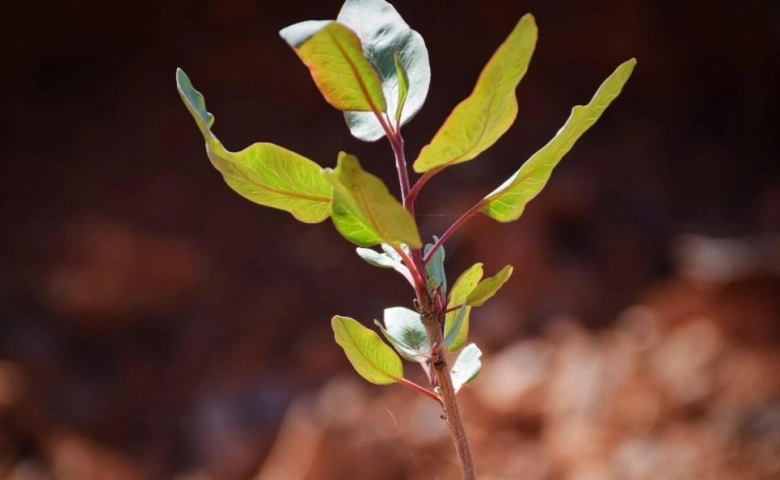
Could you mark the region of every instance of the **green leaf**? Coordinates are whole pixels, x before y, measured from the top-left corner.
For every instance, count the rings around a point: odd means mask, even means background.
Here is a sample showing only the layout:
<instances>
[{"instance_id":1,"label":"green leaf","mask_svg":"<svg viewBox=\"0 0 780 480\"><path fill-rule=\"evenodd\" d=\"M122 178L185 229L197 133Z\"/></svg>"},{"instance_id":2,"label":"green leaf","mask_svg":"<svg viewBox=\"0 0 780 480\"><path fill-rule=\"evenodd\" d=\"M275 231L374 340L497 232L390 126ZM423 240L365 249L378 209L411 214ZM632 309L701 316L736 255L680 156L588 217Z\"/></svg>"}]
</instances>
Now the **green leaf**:
<instances>
[{"instance_id":1,"label":"green leaf","mask_svg":"<svg viewBox=\"0 0 780 480\"><path fill-rule=\"evenodd\" d=\"M466 301L469 306L476 307L481 306L499 290L509 278L513 272L513 268L511 265L507 265L494 276L482 280L468 296Z\"/></svg>"},{"instance_id":2,"label":"green leaf","mask_svg":"<svg viewBox=\"0 0 780 480\"><path fill-rule=\"evenodd\" d=\"M403 367L400 359L392 349L380 339L377 333L365 327L357 321L348 317L334 316L332 320L332 326L337 344L342 347L354 369L363 377L371 383L383 385L392 383L403 377Z\"/></svg>"},{"instance_id":3,"label":"green leaf","mask_svg":"<svg viewBox=\"0 0 780 480\"><path fill-rule=\"evenodd\" d=\"M321 167L314 162L294 152L270 143L256 143L239 152L231 152L226 150L211 130L215 117L207 111L204 98L192 85L189 78L181 69L177 69L177 88L186 107L195 120L206 142L207 154L213 165L223 176L226 183L236 192L255 203L289 212L299 221L307 223L317 223L327 219L330 214L331 187L321 174Z\"/></svg>"},{"instance_id":4,"label":"green leaf","mask_svg":"<svg viewBox=\"0 0 780 480\"><path fill-rule=\"evenodd\" d=\"M426 270L430 285L428 285L429 291L432 292L438 287L442 296L446 296L447 292L446 272L444 267L445 253L443 246L440 246L426 264ZM434 243L425 245L424 252L424 256L427 256L438 240L438 238L434 236Z\"/></svg>"},{"instance_id":5,"label":"green leaf","mask_svg":"<svg viewBox=\"0 0 780 480\"><path fill-rule=\"evenodd\" d=\"M382 268L391 268L395 270L405 277L410 284L414 285L413 279L409 270L400 259L400 257L397 259L385 253L381 253L371 249L359 247L356 250L359 256L371 265Z\"/></svg>"},{"instance_id":6,"label":"green leaf","mask_svg":"<svg viewBox=\"0 0 780 480\"><path fill-rule=\"evenodd\" d=\"M380 322L375 321L387 339L396 349L401 356L407 360L415 362L425 362L430 356L430 346L427 334L422 322L420 315L412 310L402 307L393 307L384 310L384 328Z\"/></svg>"},{"instance_id":7,"label":"green leaf","mask_svg":"<svg viewBox=\"0 0 780 480\"><path fill-rule=\"evenodd\" d=\"M455 351L459 349L467 339L469 327L469 316L471 308L466 302L467 298L476 287L483 275L483 267L482 263L477 263L464 272L456 281L451 290L449 300L447 305L448 309L462 307L457 310L452 311L446 314L444 327L445 347L451 351ZM451 337L451 341L446 341L447 337ZM462 315L459 321L459 315Z\"/></svg>"},{"instance_id":8,"label":"green leaf","mask_svg":"<svg viewBox=\"0 0 780 480\"><path fill-rule=\"evenodd\" d=\"M402 81L396 68L395 55L397 54L409 81L408 91L401 115L401 125L407 124L421 108L427 96L431 75L427 50L421 35L410 28L393 6L383 0L346 0L336 20L353 30L360 38L365 56L379 74L386 101L388 118L397 118L401 105L400 93ZM345 112L345 118L352 134L359 139L366 141L374 141L383 137L385 132L376 117L371 114L360 112Z\"/></svg>"},{"instance_id":9,"label":"green leaf","mask_svg":"<svg viewBox=\"0 0 780 480\"><path fill-rule=\"evenodd\" d=\"M408 95L409 85L409 80L407 74L401 61L400 56L396 51L394 54L394 61L396 73L398 81L398 105L395 117L396 123L400 128L403 110Z\"/></svg>"},{"instance_id":10,"label":"green leaf","mask_svg":"<svg viewBox=\"0 0 780 480\"><path fill-rule=\"evenodd\" d=\"M482 354L480 350L473 342L465 347L458 357L451 371L453 386L456 393L465 385L474 379L478 375L481 370L482 366L480 358Z\"/></svg>"},{"instance_id":11,"label":"green leaf","mask_svg":"<svg viewBox=\"0 0 780 480\"><path fill-rule=\"evenodd\" d=\"M355 156L340 152L335 170L325 169L323 174L333 187L331 214L335 227L343 237L361 247L368 247L382 243L397 246L404 243L413 248L420 248L422 244L416 225L411 215L390 193L381 179L363 170Z\"/></svg>"},{"instance_id":12,"label":"green leaf","mask_svg":"<svg viewBox=\"0 0 780 480\"><path fill-rule=\"evenodd\" d=\"M378 115L388 109L378 74L364 56L360 40L354 32L344 25L331 21L306 21L289 26L280 31L280 35L294 50L308 68L316 85L327 101L335 108L342 111L351 111L372 112L371 115Z\"/></svg>"},{"instance_id":13,"label":"green leaf","mask_svg":"<svg viewBox=\"0 0 780 480\"><path fill-rule=\"evenodd\" d=\"M474 158L491 146L508 130L516 118L518 107L515 90L526 72L535 47L537 36L537 29L533 15L528 14L522 17L508 37L499 47L482 71L471 95L456 106L429 144L423 148L413 167L416 172L421 173L434 169L465 162Z\"/></svg>"},{"instance_id":14,"label":"green leaf","mask_svg":"<svg viewBox=\"0 0 780 480\"><path fill-rule=\"evenodd\" d=\"M575 106L569 118L553 139L526 161L516 173L483 200L485 205L481 211L490 217L500 222L510 222L519 218L527 205L545 186L554 168L575 143L600 117L604 111L619 94L630 76L636 63L634 58L620 65L602 84L588 105Z\"/></svg>"}]
</instances>

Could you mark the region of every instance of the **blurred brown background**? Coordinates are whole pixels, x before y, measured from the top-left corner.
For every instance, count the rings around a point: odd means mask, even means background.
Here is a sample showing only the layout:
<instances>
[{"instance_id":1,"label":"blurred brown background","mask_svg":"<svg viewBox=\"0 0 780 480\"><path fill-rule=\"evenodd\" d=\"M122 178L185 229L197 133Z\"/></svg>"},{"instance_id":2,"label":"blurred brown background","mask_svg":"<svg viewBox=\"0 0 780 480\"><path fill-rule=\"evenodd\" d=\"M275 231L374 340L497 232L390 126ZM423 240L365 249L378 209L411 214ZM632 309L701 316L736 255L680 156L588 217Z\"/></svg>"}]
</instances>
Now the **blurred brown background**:
<instances>
[{"instance_id":1,"label":"blurred brown background","mask_svg":"<svg viewBox=\"0 0 780 480\"><path fill-rule=\"evenodd\" d=\"M335 17L341 1L263 0L103 2L66 0L15 4L4 9L0 221L0 480L169 479L458 479L452 445L434 404L398 387L371 387L359 381L332 340L328 318L338 312L370 323L386 306L410 304L412 294L397 275L365 265L329 224L299 225L288 214L255 206L231 192L208 163L198 131L175 93L174 68L185 69L216 115L215 131L233 151L259 140L278 143L331 167L340 149L359 155L364 165L395 185L392 159L384 141L365 145L351 138L340 115L322 100L304 68L276 32L299 20ZM441 232L465 209L504 180L563 124L572 105L586 102L603 79L622 61L635 55L639 65L622 95L568 156L518 223L503 225L478 217L447 245L450 280L474 262L483 261L489 274L512 262L516 274L498 297L472 315L473 337L485 351L485 370L462 401L482 479L780 479L780 138L776 113L780 107L780 4L771 0L739 2L605 0L596 2L397 0L396 8L427 41L433 74L427 105L405 129L408 155L413 159L456 103L468 95L481 68L521 15L532 11L540 26L540 41L528 74L518 89L521 110L513 130L477 161L446 170L424 190L417 208L425 237ZM424 375L408 366L409 378L423 383Z\"/></svg>"}]
</instances>

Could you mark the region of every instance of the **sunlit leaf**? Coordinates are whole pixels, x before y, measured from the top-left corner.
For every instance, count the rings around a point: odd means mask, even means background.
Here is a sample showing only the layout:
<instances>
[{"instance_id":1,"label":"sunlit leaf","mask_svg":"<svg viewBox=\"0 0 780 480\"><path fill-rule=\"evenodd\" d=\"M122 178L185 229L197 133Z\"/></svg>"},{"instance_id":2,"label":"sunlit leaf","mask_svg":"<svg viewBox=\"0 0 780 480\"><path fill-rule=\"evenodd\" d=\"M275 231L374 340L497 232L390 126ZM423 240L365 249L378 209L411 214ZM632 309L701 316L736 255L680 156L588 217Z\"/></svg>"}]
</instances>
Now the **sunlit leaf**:
<instances>
[{"instance_id":1,"label":"sunlit leaf","mask_svg":"<svg viewBox=\"0 0 780 480\"><path fill-rule=\"evenodd\" d=\"M377 333L364 326L352 318L339 316L334 316L332 320L332 326L337 344L342 347L354 369L369 382L381 385L392 383L403 377L403 368L400 357L387 345L383 342Z\"/></svg>"},{"instance_id":2,"label":"sunlit leaf","mask_svg":"<svg viewBox=\"0 0 780 480\"><path fill-rule=\"evenodd\" d=\"M475 307L481 306L499 290L509 278L513 272L513 268L511 265L507 265L494 276L482 280L468 296L466 301L468 305Z\"/></svg>"},{"instance_id":3,"label":"sunlit leaf","mask_svg":"<svg viewBox=\"0 0 780 480\"><path fill-rule=\"evenodd\" d=\"M409 81L407 94L401 117L401 125L406 124L421 108L427 95L431 76L427 49L421 35L410 28L393 6L383 0L346 0L336 20L353 30L360 38L365 56L379 74L387 105L387 115L396 120L401 100L399 93L402 82L396 69L394 56L397 54ZM366 141L376 141L386 134L375 115L363 112L345 112L345 118L352 134L359 139Z\"/></svg>"},{"instance_id":4,"label":"sunlit leaf","mask_svg":"<svg viewBox=\"0 0 780 480\"><path fill-rule=\"evenodd\" d=\"M537 36L537 28L533 16L529 14L522 17L508 37L499 47L482 71L471 95L456 106L429 144L423 148L412 168L419 173L471 160L491 146L507 131L516 118L518 107L515 90L526 72L535 47Z\"/></svg>"},{"instance_id":5,"label":"sunlit leaf","mask_svg":"<svg viewBox=\"0 0 780 480\"><path fill-rule=\"evenodd\" d=\"M327 101L334 107L342 111L352 111L371 112L372 116L386 111L387 105L378 74L364 56L360 40L354 32L344 25L331 21L306 21L289 26L280 31L280 35L294 50L308 68L316 85Z\"/></svg>"},{"instance_id":6,"label":"sunlit leaf","mask_svg":"<svg viewBox=\"0 0 780 480\"><path fill-rule=\"evenodd\" d=\"M518 219L523 212L527 203L535 197L547 183L554 168L575 143L600 117L604 111L619 94L630 76L636 63L634 58L620 65L602 84L590 102L584 106L575 106L569 118L553 139L523 164L521 168L504 183L484 199L485 205L481 211L490 217L500 222L509 222Z\"/></svg>"},{"instance_id":7,"label":"sunlit leaf","mask_svg":"<svg viewBox=\"0 0 780 480\"><path fill-rule=\"evenodd\" d=\"M407 360L415 362L425 362L430 355L430 346L427 334L419 314L412 310L402 307L393 307L384 310L384 326L379 322L374 321L380 328L387 339L396 349L399 354Z\"/></svg>"},{"instance_id":8,"label":"sunlit leaf","mask_svg":"<svg viewBox=\"0 0 780 480\"><path fill-rule=\"evenodd\" d=\"M468 336L469 324L469 318L471 307L466 302L467 298L476 287L483 276L483 267L482 263L477 263L464 272L456 281L451 290L449 300L447 305L448 309L459 308L446 314L444 327L445 347L451 351L457 351L465 342ZM459 315L463 316L459 320ZM451 340L447 341L448 336Z\"/></svg>"},{"instance_id":9,"label":"sunlit leaf","mask_svg":"<svg viewBox=\"0 0 780 480\"><path fill-rule=\"evenodd\" d=\"M331 187L321 174L321 167L312 161L294 152L270 143L256 143L239 152L231 152L226 150L211 130L215 117L207 111L204 98L192 85L188 77L182 70L178 68L176 77L178 91L185 105L195 120L206 142L207 154L213 165L223 176L224 180L231 188L244 197L258 204L286 211L303 223L318 223L328 218L330 205Z\"/></svg>"},{"instance_id":10,"label":"sunlit leaf","mask_svg":"<svg viewBox=\"0 0 780 480\"><path fill-rule=\"evenodd\" d=\"M400 259L400 257L395 258L385 253L381 253L369 248L358 247L356 250L359 256L365 260L369 264L382 268L391 268L395 270L405 277L410 284L414 284L410 271L403 263Z\"/></svg>"},{"instance_id":11,"label":"sunlit leaf","mask_svg":"<svg viewBox=\"0 0 780 480\"><path fill-rule=\"evenodd\" d=\"M362 247L368 247L382 243L397 246L404 243L413 248L420 248L422 244L415 222L409 213L388 190L384 183L377 177L363 170L355 156L340 152L336 170L324 169L323 174L333 187L331 214L336 229L348 240Z\"/></svg>"},{"instance_id":12,"label":"sunlit leaf","mask_svg":"<svg viewBox=\"0 0 780 480\"><path fill-rule=\"evenodd\" d=\"M454 389L456 393L465 385L474 379L478 375L481 370L482 366L480 358L482 353L478 347L472 343L465 347L458 357L451 371L451 375Z\"/></svg>"},{"instance_id":13,"label":"sunlit leaf","mask_svg":"<svg viewBox=\"0 0 780 480\"><path fill-rule=\"evenodd\" d=\"M426 270L430 284L432 285L428 285L430 293L438 287L441 295L446 297L447 291L446 273L444 268L445 254L443 246L439 246L433 256L428 261L426 265ZM434 243L426 245L424 249L424 256L427 256L433 247L438 238L434 236Z\"/></svg>"}]
</instances>

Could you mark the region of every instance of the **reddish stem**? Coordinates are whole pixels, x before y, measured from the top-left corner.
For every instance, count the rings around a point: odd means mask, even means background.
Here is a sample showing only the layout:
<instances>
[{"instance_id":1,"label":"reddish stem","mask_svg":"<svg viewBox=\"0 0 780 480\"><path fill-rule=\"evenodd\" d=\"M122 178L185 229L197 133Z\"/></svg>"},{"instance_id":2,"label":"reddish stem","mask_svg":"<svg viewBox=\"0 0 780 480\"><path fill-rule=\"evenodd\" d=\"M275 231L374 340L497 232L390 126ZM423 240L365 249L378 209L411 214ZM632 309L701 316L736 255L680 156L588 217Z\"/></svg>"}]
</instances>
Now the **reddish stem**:
<instances>
[{"instance_id":1,"label":"reddish stem","mask_svg":"<svg viewBox=\"0 0 780 480\"><path fill-rule=\"evenodd\" d=\"M396 251L412 274L414 281L413 286L418 297L419 298L426 293L426 283L420 271L418 262L415 262L413 258L409 256L405 250L401 247L394 247ZM412 256L416 252L412 251ZM419 255L419 250L416 251Z\"/></svg>"},{"instance_id":2,"label":"reddish stem","mask_svg":"<svg viewBox=\"0 0 780 480\"><path fill-rule=\"evenodd\" d=\"M465 213L455 221L435 243L434 245L428 253L423 259L423 263L426 264L432 257L435 253L449 238L453 234L467 221L477 213L484 207L484 199L471 207L466 213Z\"/></svg>"},{"instance_id":3,"label":"reddish stem","mask_svg":"<svg viewBox=\"0 0 780 480\"><path fill-rule=\"evenodd\" d=\"M417 196L424 185L436 174L446 167L439 167L428 171L423 174L415 183L411 188L405 199L405 202L413 207Z\"/></svg>"},{"instance_id":4,"label":"reddish stem","mask_svg":"<svg viewBox=\"0 0 780 480\"><path fill-rule=\"evenodd\" d=\"M437 402L440 406L444 407L443 401L440 396L433 392L403 377L397 380L398 383L411 389L428 397Z\"/></svg>"},{"instance_id":5,"label":"reddish stem","mask_svg":"<svg viewBox=\"0 0 780 480\"><path fill-rule=\"evenodd\" d=\"M458 310L464 305L462 304L446 309L444 312L444 314L450 313Z\"/></svg>"}]
</instances>

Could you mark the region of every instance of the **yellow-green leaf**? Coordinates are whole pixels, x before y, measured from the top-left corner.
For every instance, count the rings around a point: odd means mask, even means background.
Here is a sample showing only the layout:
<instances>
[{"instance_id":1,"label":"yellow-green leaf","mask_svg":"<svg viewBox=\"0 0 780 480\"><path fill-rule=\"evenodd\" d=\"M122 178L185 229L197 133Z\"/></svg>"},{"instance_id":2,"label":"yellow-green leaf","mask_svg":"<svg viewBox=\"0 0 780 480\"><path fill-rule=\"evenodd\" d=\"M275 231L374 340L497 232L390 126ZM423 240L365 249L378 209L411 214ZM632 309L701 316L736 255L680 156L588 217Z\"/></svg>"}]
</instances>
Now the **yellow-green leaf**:
<instances>
[{"instance_id":1,"label":"yellow-green leaf","mask_svg":"<svg viewBox=\"0 0 780 480\"><path fill-rule=\"evenodd\" d=\"M256 143L239 152L227 151L211 130L215 117L207 111L204 98L192 85L188 77L182 70L177 69L177 87L184 104L195 120L206 142L207 154L213 165L223 176L226 183L239 194L256 203L289 212L299 221L307 223L317 223L329 218L331 189L329 183L322 178L321 167L314 162L296 153L271 143Z\"/></svg>"},{"instance_id":2,"label":"yellow-green leaf","mask_svg":"<svg viewBox=\"0 0 780 480\"><path fill-rule=\"evenodd\" d=\"M413 167L416 172L421 173L434 169L465 162L474 158L495 143L509 128L516 118L518 107L515 90L526 72L535 47L537 36L537 29L533 16L528 14L522 17L508 37L499 47L481 73L474 89L470 96L457 105L429 144L423 148Z\"/></svg>"},{"instance_id":3,"label":"yellow-green leaf","mask_svg":"<svg viewBox=\"0 0 780 480\"><path fill-rule=\"evenodd\" d=\"M636 63L634 58L620 65L602 84L588 104L575 106L569 118L553 139L528 159L516 173L483 200L485 205L481 211L490 217L500 222L510 222L519 218L527 205L545 186L554 168L575 143L600 117L604 111L619 94L630 76Z\"/></svg>"},{"instance_id":4,"label":"yellow-green leaf","mask_svg":"<svg viewBox=\"0 0 780 480\"><path fill-rule=\"evenodd\" d=\"M412 248L420 248L422 244L415 222L409 213L388 190L381 179L363 170L355 156L340 152L336 169L324 169L323 174L333 187L331 214L334 225L344 238L362 247L369 247L383 243L398 247L403 243Z\"/></svg>"},{"instance_id":5,"label":"yellow-green leaf","mask_svg":"<svg viewBox=\"0 0 780 480\"><path fill-rule=\"evenodd\" d=\"M382 385L394 383L403 377L403 368L401 360L398 356L388 345L383 342L377 333L371 330L352 318L339 316L333 316L332 325L336 342L342 348L353 367L363 378L372 383Z\"/></svg>"},{"instance_id":6,"label":"yellow-green leaf","mask_svg":"<svg viewBox=\"0 0 780 480\"><path fill-rule=\"evenodd\" d=\"M466 302L469 306L477 307L481 306L499 290L509 278L513 272L513 268L511 265L507 265L494 276L482 280L467 297Z\"/></svg>"},{"instance_id":7,"label":"yellow-green leaf","mask_svg":"<svg viewBox=\"0 0 780 480\"><path fill-rule=\"evenodd\" d=\"M476 287L483 275L483 267L482 263L477 263L461 274L451 289L447 308L452 309L463 306L465 310L460 314L460 309L452 311L446 314L445 318L444 333L445 338L449 337L454 339L445 346L449 351L455 351L459 349L467 339L469 328L469 319L470 311L472 307L466 303L468 297ZM458 314L463 315L462 320L459 321Z\"/></svg>"},{"instance_id":8,"label":"yellow-green leaf","mask_svg":"<svg viewBox=\"0 0 780 480\"><path fill-rule=\"evenodd\" d=\"M361 43L357 35L347 27L333 21L307 21L292 25L280 31L280 35L294 50L308 68L316 85L328 103L337 109L343 111L369 111L378 114L386 111L387 107L379 76L363 54Z\"/></svg>"}]
</instances>

